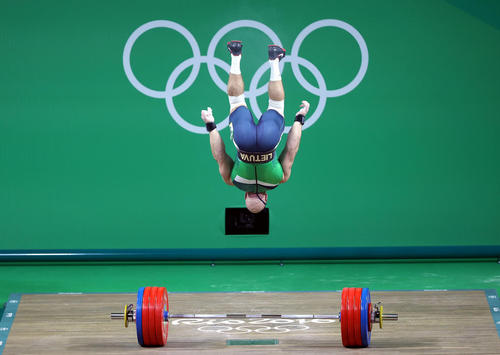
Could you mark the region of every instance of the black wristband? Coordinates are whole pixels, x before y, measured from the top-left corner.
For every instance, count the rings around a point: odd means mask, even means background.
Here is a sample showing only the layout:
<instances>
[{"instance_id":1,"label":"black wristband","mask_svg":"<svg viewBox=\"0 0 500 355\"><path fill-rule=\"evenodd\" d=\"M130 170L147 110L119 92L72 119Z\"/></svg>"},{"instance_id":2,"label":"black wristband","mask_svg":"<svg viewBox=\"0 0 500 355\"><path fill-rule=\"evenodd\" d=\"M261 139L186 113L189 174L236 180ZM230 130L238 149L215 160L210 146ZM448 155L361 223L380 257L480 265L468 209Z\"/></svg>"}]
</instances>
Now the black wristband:
<instances>
[{"instance_id":1,"label":"black wristband","mask_svg":"<svg viewBox=\"0 0 500 355\"><path fill-rule=\"evenodd\" d=\"M305 116L301 114L297 114L299 115L296 115L295 120L296 121L301 123L301 125L304 125L304 122Z\"/></svg>"},{"instance_id":2,"label":"black wristband","mask_svg":"<svg viewBox=\"0 0 500 355\"><path fill-rule=\"evenodd\" d=\"M213 122L207 122L206 124L206 128L208 132L210 132L215 129L216 129L216 124Z\"/></svg>"}]
</instances>

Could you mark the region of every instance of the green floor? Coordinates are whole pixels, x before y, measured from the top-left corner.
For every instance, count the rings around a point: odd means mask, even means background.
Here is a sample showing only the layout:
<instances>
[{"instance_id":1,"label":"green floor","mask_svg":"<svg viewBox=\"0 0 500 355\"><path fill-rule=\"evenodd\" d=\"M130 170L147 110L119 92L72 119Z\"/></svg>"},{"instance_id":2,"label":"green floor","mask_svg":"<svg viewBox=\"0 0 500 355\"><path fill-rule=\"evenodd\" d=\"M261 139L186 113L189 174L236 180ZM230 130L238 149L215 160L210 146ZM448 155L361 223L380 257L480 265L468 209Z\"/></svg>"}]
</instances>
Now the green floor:
<instances>
[{"instance_id":1,"label":"green floor","mask_svg":"<svg viewBox=\"0 0 500 355\"><path fill-rule=\"evenodd\" d=\"M261 290L266 291L305 291L338 290L348 286L368 287L374 290L452 289L496 289L500 295L500 266L495 259L467 261L462 260L450 261L399 261L345 262L286 262L282 267L278 262L246 263L218 263L212 266L208 263L64 263L0 263L0 305L6 301L11 293L99 292L135 292L140 286L155 285L166 286L170 292L241 291Z\"/></svg>"}]
</instances>

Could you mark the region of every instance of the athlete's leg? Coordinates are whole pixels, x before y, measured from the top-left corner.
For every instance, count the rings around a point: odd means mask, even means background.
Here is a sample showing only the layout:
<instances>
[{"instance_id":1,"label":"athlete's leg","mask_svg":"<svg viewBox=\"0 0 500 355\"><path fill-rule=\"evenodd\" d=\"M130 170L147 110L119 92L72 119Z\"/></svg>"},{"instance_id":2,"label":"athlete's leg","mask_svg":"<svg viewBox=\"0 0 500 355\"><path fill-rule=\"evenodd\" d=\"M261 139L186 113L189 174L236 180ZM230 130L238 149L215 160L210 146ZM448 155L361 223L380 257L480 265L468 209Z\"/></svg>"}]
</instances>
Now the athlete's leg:
<instances>
[{"instance_id":1,"label":"athlete's leg","mask_svg":"<svg viewBox=\"0 0 500 355\"><path fill-rule=\"evenodd\" d=\"M256 144L256 127L252 116L246 105L244 95L244 84L240 69L241 52L242 46L241 41L229 41L228 48L231 54L231 68L227 87L230 106L230 114L229 118L231 131L233 140L238 149L243 151L252 152Z\"/></svg>"},{"instance_id":2,"label":"athlete's leg","mask_svg":"<svg viewBox=\"0 0 500 355\"><path fill-rule=\"evenodd\" d=\"M268 152L276 149L280 141L285 127L284 120L283 116L277 111L273 109L270 109L263 114L257 126L257 144L259 152Z\"/></svg>"},{"instance_id":3,"label":"athlete's leg","mask_svg":"<svg viewBox=\"0 0 500 355\"><path fill-rule=\"evenodd\" d=\"M284 91L279 66L279 61L285 56L285 50L277 46L269 46L270 80L268 85L269 105L267 110L260 119L257 128L257 139L259 150L265 152L275 149L279 143L284 129Z\"/></svg>"},{"instance_id":4,"label":"athlete's leg","mask_svg":"<svg viewBox=\"0 0 500 355\"><path fill-rule=\"evenodd\" d=\"M230 41L227 46L231 54L231 65L228 83L227 86L227 90L230 106L230 113L231 113L241 106L246 106L244 95L244 82L241 74L240 67L242 44L240 41Z\"/></svg>"},{"instance_id":5,"label":"athlete's leg","mask_svg":"<svg viewBox=\"0 0 500 355\"><path fill-rule=\"evenodd\" d=\"M270 80L268 86L269 103L268 110L272 109L278 111L284 117L284 99L285 97L279 65L279 61L285 56L285 50L280 47L275 45L270 45L268 51L269 60L270 68Z\"/></svg>"},{"instance_id":6,"label":"athlete's leg","mask_svg":"<svg viewBox=\"0 0 500 355\"><path fill-rule=\"evenodd\" d=\"M256 126L254 122L253 117L250 112L246 106L238 106L230 115L230 125L232 136L234 143L238 149L247 152L254 152L256 147Z\"/></svg>"}]
</instances>

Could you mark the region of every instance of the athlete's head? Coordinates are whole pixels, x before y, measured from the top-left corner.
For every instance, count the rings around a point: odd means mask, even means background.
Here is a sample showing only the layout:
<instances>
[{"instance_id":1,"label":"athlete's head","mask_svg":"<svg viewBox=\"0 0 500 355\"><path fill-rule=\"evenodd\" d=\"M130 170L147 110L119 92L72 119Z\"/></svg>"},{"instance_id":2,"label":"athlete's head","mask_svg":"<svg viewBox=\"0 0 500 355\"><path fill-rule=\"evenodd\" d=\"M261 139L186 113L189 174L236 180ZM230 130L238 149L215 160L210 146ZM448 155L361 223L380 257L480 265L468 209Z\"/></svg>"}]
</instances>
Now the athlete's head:
<instances>
[{"instance_id":1,"label":"athlete's head","mask_svg":"<svg viewBox=\"0 0 500 355\"><path fill-rule=\"evenodd\" d=\"M245 200L247 209L251 212L255 214L258 213L264 209L266 205L268 197L266 192L255 194L257 193L246 192L245 195Z\"/></svg>"}]
</instances>

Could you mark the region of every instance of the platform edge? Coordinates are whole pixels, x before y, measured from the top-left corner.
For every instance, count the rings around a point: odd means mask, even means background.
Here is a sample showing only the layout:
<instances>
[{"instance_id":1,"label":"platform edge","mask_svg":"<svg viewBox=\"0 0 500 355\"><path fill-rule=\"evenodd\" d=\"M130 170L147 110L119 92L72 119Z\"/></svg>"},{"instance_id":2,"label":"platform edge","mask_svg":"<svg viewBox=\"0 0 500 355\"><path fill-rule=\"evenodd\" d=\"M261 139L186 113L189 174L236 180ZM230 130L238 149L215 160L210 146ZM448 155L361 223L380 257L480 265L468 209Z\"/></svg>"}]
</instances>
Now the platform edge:
<instances>
[{"instance_id":1,"label":"platform edge","mask_svg":"<svg viewBox=\"0 0 500 355\"><path fill-rule=\"evenodd\" d=\"M0 321L0 355L2 354L5 348L7 341L8 336L13 324L19 304L21 300L22 294L18 293L10 295L8 300L6 303L4 311L2 317Z\"/></svg>"}]
</instances>

